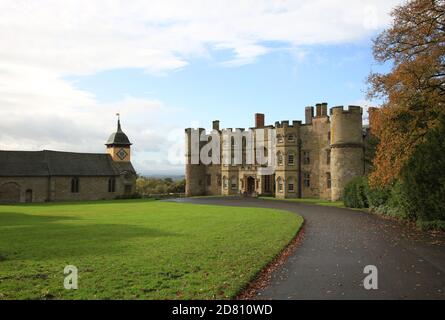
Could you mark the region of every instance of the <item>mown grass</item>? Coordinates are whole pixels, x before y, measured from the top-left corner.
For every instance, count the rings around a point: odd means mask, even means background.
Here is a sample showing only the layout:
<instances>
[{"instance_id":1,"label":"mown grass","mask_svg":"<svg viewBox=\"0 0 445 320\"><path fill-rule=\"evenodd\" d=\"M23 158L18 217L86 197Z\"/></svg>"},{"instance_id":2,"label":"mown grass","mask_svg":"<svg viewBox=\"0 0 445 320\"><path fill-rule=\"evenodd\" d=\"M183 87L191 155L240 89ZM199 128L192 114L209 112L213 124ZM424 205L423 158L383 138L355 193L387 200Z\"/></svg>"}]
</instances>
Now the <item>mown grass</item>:
<instances>
[{"instance_id":1,"label":"mown grass","mask_svg":"<svg viewBox=\"0 0 445 320\"><path fill-rule=\"evenodd\" d=\"M344 202L340 201L332 201L320 199L311 198L293 199L280 199L272 197L259 197L259 199L268 200L286 201L290 202L294 202L311 204L325 206L330 206L334 207L345 208Z\"/></svg>"},{"instance_id":2,"label":"mown grass","mask_svg":"<svg viewBox=\"0 0 445 320\"><path fill-rule=\"evenodd\" d=\"M304 219L292 213L269 209L222 207L135 200L122 201L66 204L24 205L0 206L0 299L223 299L232 298L250 282L262 268L276 256L295 235ZM70 291L63 289L64 271L66 265L75 265L79 271L79 289Z\"/></svg>"}]
</instances>

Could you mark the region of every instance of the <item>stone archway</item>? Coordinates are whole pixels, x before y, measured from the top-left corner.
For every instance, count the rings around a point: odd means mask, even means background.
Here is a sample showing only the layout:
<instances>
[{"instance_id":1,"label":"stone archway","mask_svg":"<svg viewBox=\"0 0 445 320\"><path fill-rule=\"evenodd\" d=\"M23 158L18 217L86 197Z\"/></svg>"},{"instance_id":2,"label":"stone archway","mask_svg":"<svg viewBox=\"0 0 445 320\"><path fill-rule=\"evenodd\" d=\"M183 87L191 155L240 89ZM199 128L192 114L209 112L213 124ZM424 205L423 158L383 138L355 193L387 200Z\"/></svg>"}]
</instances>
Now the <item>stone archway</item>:
<instances>
[{"instance_id":1,"label":"stone archway","mask_svg":"<svg viewBox=\"0 0 445 320\"><path fill-rule=\"evenodd\" d=\"M248 195L252 195L255 191L255 184L256 182L254 177L250 176L248 178L247 176L246 190Z\"/></svg>"},{"instance_id":2,"label":"stone archway","mask_svg":"<svg viewBox=\"0 0 445 320\"><path fill-rule=\"evenodd\" d=\"M0 203L13 203L20 202L20 186L16 183L12 182L11 182L0 185Z\"/></svg>"}]
</instances>

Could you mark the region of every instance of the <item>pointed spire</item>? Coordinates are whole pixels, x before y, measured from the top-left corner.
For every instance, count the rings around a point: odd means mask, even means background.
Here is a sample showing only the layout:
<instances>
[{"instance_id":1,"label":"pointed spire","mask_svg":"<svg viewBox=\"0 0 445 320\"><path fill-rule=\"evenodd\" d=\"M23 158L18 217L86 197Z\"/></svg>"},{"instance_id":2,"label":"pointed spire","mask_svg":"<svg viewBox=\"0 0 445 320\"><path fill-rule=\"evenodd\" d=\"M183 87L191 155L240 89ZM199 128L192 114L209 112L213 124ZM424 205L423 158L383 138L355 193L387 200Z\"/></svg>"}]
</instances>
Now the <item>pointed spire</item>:
<instances>
[{"instance_id":1,"label":"pointed spire","mask_svg":"<svg viewBox=\"0 0 445 320\"><path fill-rule=\"evenodd\" d=\"M116 113L116 115L118 118L117 130L118 132L122 132L120 121L120 113Z\"/></svg>"}]
</instances>

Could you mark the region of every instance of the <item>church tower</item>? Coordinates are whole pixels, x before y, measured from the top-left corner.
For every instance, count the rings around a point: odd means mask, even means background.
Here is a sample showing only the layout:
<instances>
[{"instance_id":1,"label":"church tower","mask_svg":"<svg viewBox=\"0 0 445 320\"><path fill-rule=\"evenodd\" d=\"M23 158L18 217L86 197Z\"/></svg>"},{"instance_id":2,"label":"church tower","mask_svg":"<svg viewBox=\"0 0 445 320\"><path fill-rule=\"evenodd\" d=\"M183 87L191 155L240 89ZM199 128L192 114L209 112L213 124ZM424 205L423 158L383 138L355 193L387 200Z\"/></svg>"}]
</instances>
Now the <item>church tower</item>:
<instances>
[{"instance_id":1,"label":"church tower","mask_svg":"<svg viewBox=\"0 0 445 320\"><path fill-rule=\"evenodd\" d=\"M111 134L106 144L107 148L107 153L111 155L113 161L120 162L130 162L131 158L131 147L132 143L129 140L126 134L121 129L120 117L119 113L118 115L117 131Z\"/></svg>"}]
</instances>

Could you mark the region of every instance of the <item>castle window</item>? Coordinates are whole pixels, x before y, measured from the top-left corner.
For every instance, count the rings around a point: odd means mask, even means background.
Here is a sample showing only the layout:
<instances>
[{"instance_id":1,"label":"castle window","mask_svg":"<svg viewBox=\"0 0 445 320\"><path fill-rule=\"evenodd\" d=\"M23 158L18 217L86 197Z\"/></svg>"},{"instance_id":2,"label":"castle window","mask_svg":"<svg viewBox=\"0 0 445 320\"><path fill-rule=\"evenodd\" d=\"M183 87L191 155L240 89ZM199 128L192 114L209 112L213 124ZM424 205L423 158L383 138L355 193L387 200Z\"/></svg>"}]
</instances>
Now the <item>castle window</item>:
<instances>
[{"instance_id":1,"label":"castle window","mask_svg":"<svg viewBox=\"0 0 445 320\"><path fill-rule=\"evenodd\" d=\"M326 153L326 161L327 165L330 165L331 161L331 150L327 150Z\"/></svg>"},{"instance_id":2,"label":"castle window","mask_svg":"<svg viewBox=\"0 0 445 320\"><path fill-rule=\"evenodd\" d=\"M212 177L209 173L206 178L207 178L207 186L211 186L212 181Z\"/></svg>"},{"instance_id":3,"label":"castle window","mask_svg":"<svg viewBox=\"0 0 445 320\"><path fill-rule=\"evenodd\" d=\"M232 176L231 183L231 188L232 190L236 190L237 188L237 178L233 177Z\"/></svg>"},{"instance_id":4,"label":"castle window","mask_svg":"<svg viewBox=\"0 0 445 320\"><path fill-rule=\"evenodd\" d=\"M219 187L220 185L221 187L222 183L221 175L218 175L217 178L217 183Z\"/></svg>"},{"instance_id":5,"label":"castle window","mask_svg":"<svg viewBox=\"0 0 445 320\"><path fill-rule=\"evenodd\" d=\"M328 142L330 145L331 141L331 133L329 130L328 135Z\"/></svg>"},{"instance_id":6,"label":"castle window","mask_svg":"<svg viewBox=\"0 0 445 320\"><path fill-rule=\"evenodd\" d=\"M310 164L310 151L303 151L303 164L307 165Z\"/></svg>"},{"instance_id":7,"label":"castle window","mask_svg":"<svg viewBox=\"0 0 445 320\"><path fill-rule=\"evenodd\" d=\"M282 166L283 164L283 156L281 152L278 152L277 157L277 161L279 166Z\"/></svg>"},{"instance_id":8,"label":"castle window","mask_svg":"<svg viewBox=\"0 0 445 320\"><path fill-rule=\"evenodd\" d=\"M283 136L281 135L277 135L277 139L278 143L283 143L284 139L283 141Z\"/></svg>"},{"instance_id":9,"label":"castle window","mask_svg":"<svg viewBox=\"0 0 445 320\"><path fill-rule=\"evenodd\" d=\"M327 174L326 172L327 184L327 188L330 189L331 187L332 182L331 179L331 174L329 171Z\"/></svg>"},{"instance_id":10,"label":"castle window","mask_svg":"<svg viewBox=\"0 0 445 320\"><path fill-rule=\"evenodd\" d=\"M293 166L294 164L295 156L293 154L289 154L291 155L288 155L288 164L289 166Z\"/></svg>"},{"instance_id":11,"label":"castle window","mask_svg":"<svg viewBox=\"0 0 445 320\"><path fill-rule=\"evenodd\" d=\"M294 135L289 135L288 137L288 141L292 142L296 140L295 139Z\"/></svg>"},{"instance_id":12,"label":"castle window","mask_svg":"<svg viewBox=\"0 0 445 320\"><path fill-rule=\"evenodd\" d=\"M116 179L113 177L108 180L108 192L113 193L116 191Z\"/></svg>"},{"instance_id":13,"label":"castle window","mask_svg":"<svg viewBox=\"0 0 445 320\"><path fill-rule=\"evenodd\" d=\"M306 187L310 187L310 173L306 172L304 174L304 186Z\"/></svg>"},{"instance_id":14,"label":"castle window","mask_svg":"<svg viewBox=\"0 0 445 320\"><path fill-rule=\"evenodd\" d=\"M288 192L290 193L294 193L295 191L295 179L292 177L291 176L288 180Z\"/></svg>"},{"instance_id":15,"label":"castle window","mask_svg":"<svg viewBox=\"0 0 445 320\"><path fill-rule=\"evenodd\" d=\"M280 176L277 180L278 188L278 190L281 194L283 191L283 181L281 177Z\"/></svg>"},{"instance_id":16,"label":"castle window","mask_svg":"<svg viewBox=\"0 0 445 320\"><path fill-rule=\"evenodd\" d=\"M288 191L290 192L294 192L294 184L293 183L289 183L288 187Z\"/></svg>"},{"instance_id":17,"label":"castle window","mask_svg":"<svg viewBox=\"0 0 445 320\"><path fill-rule=\"evenodd\" d=\"M229 178L225 177L223 179L223 185L224 189L228 189L228 179Z\"/></svg>"},{"instance_id":18,"label":"castle window","mask_svg":"<svg viewBox=\"0 0 445 320\"><path fill-rule=\"evenodd\" d=\"M72 178L71 183L71 193L79 193L79 178Z\"/></svg>"}]
</instances>

